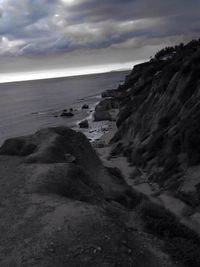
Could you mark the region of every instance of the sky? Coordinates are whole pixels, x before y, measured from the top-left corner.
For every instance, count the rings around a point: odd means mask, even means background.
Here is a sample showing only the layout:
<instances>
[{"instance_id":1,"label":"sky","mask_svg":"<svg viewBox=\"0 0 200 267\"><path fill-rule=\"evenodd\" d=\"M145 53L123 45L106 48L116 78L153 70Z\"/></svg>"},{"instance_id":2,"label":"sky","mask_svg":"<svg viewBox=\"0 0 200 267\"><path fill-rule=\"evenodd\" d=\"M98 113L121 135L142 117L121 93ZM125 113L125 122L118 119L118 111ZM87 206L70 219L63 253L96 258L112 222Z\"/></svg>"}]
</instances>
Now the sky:
<instances>
[{"instance_id":1,"label":"sky","mask_svg":"<svg viewBox=\"0 0 200 267\"><path fill-rule=\"evenodd\" d=\"M37 73L56 76L59 74L66 75L93 73L121 69L131 68L134 64L147 60L163 47L190 41L191 39L200 37L200 0L90 0L0 0L0 82L10 76L16 77L23 73L37 76Z\"/></svg>"}]
</instances>

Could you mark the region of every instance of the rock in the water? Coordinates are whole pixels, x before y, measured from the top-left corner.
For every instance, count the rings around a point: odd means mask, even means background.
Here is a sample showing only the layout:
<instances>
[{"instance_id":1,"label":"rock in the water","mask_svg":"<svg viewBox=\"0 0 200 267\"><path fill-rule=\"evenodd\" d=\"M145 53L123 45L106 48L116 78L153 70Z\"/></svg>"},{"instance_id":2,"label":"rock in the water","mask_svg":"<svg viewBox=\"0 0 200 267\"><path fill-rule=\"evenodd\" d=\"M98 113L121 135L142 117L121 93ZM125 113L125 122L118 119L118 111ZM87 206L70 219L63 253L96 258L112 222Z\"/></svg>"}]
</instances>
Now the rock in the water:
<instances>
[{"instance_id":1,"label":"rock in the water","mask_svg":"<svg viewBox=\"0 0 200 267\"><path fill-rule=\"evenodd\" d=\"M75 115L71 112L68 112L63 110L63 111L60 116L63 117L72 117Z\"/></svg>"},{"instance_id":2,"label":"rock in the water","mask_svg":"<svg viewBox=\"0 0 200 267\"><path fill-rule=\"evenodd\" d=\"M112 121L112 116L110 115L109 111L95 111L94 116L94 120L97 121L106 121L106 120L108 121Z\"/></svg>"},{"instance_id":3,"label":"rock in the water","mask_svg":"<svg viewBox=\"0 0 200 267\"><path fill-rule=\"evenodd\" d=\"M89 109L89 106L86 104L85 103L82 107L82 109Z\"/></svg>"},{"instance_id":4,"label":"rock in the water","mask_svg":"<svg viewBox=\"0 0 200 267\"><path fill-rule=\"evenodd\" d=\"M85 120L84 120L79 123L79 127L82 128L88 128L89 127L89 123L87 119Z\"/></svg>"}]
</instances>

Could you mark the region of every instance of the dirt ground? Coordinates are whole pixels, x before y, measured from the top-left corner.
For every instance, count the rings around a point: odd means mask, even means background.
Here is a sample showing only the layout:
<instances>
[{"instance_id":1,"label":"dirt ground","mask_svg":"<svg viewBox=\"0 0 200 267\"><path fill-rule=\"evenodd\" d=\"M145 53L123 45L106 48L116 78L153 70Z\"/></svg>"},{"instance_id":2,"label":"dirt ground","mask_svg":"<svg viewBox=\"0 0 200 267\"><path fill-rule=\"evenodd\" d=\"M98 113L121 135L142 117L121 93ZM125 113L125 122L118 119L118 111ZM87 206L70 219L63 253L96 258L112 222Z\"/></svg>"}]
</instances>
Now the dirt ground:
<instances>
[{"instance_id":1,"label":"dirt ground","mask_svg":"<svg viewBox=\"0 0 200 267\"><path fill-rule=\"evenodd\" d=\"M108 266L117 266L158 267L162 266L171 267L176 265L171 263L169 257L162 252L160 248L161 244L155 238L144 231L140 219L135 211L131 211L114 202L103 202L97 205L90 204L85 202L72 200L65 197L52 194L40 194L29 191L28 183L34 173L36 166L32 164L28 166L22 162L21 157L0 156L0 232L1 236L0 243L0 267L36 266L39 267L63 266L70 267L99 266L103 267Z\"/></svg>"}]
</instances>

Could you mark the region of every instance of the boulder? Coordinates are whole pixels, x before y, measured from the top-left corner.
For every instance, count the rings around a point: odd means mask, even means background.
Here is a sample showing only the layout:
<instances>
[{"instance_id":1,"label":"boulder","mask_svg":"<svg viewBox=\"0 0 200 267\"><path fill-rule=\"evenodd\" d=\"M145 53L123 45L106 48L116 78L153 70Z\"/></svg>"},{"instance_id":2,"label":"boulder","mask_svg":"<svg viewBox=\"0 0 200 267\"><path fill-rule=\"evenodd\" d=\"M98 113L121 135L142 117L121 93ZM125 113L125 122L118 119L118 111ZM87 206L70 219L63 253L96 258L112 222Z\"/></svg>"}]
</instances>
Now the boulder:
<instances>
[{"instance_id":1,"label":"boulder","mask_svg":"<svg viewBox=\"0 0 200 267\"><path fill-rule=\"evenodd\" d=\"M82 109L89 109L89 106L86 104L85 103L82 107Z\"/></svg>"},{"instance_id":2,"label":"boulder","mask_svg":"<svg viewBox=\"0 0 200 267\"><path fill-rule=\"evenodd\" d=\"M63 110L63 111L60 116L63 117L72 117L75 115L71 112L68 112Z\"/></svg>"},{"instance_id":3,"label":"boulder","mask_svg":"<svg viewBox=\"0 0 200 267\"><path fill-rule=\"evenodd\" d=\"M94 120L97 121L107 121L105 120L111 121L112 119L112 118L109 112L107 111L95 111L94 116Z\"/></svg>"},{"instance_id":4,"label":"boulder","mask_svg":"<svg viewBox=\"0 0 200 267\"><path fill-rule=\"evenodd\" d=\"M113 109L119 108L119 102L113 98L109 99L104 99L95 107L95 111L103 111Z\"/></svg>"},{"instance_id":5,"label":"boulder","mask_svg":"<svg viewBox=\"0 0 200 267\"><path fill-rule=\"evenodd\" d=\"M28 190L32 192L46 194L55 194L72 199L89 202L98 201L103 198L113 200L128 206L132 203L133 197L130 193L130 188L125 182L120 180L114 175L110 175L101 162L89 141L83 133L74 131L66 127L50 127L52 128L43 129L32 135L9 139L0 147L0 155L20 156L20 163L22 162L26 163L25 168L32 168L34 165L34 172L31 171L31 178L28 183Z\"/></svg>"},{"instance_id":6,"label":"boulder","mask_svg":"<svg viewBox=\"0 0 200 267\"><path fill-rule=\"evenodd\" d=\"M86 120L88 119L84 120L79 123L79 127L82 128L88 128L89 126L88 120Z\"/></svg>"}]
</instances>

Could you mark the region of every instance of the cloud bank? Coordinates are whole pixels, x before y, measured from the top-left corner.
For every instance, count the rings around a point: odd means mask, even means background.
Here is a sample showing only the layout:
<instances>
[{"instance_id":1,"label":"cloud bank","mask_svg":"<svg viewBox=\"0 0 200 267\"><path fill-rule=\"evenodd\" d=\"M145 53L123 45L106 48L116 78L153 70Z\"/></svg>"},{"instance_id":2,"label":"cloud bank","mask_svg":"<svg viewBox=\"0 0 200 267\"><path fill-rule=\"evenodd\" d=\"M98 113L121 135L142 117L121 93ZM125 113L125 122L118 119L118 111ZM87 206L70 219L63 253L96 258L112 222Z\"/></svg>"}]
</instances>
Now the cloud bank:
<instances>
[{"instance_id":1,"label":"cloud bank","mask_svg":"<svg viewBox=\"0 0 200 267\"><path fill-rule=\"evenodd\" d=\"M95 53L101 57L102 53L107 53L110 51L111 60L113 63L115 55L121 53L127 56L127 50L132 54L142 53L141 49L145 50L149 49L149 53L166 44L174 44L186 41L199 36L200 30L200 0L169 0L167 1L155 0L70 0L0 0L0 56L31 57L51 57L55 55L75 55ZM138 60L137 55L134 59ZM155 47L151 50L149 47Z\"/></svg>"}]
</instances>

